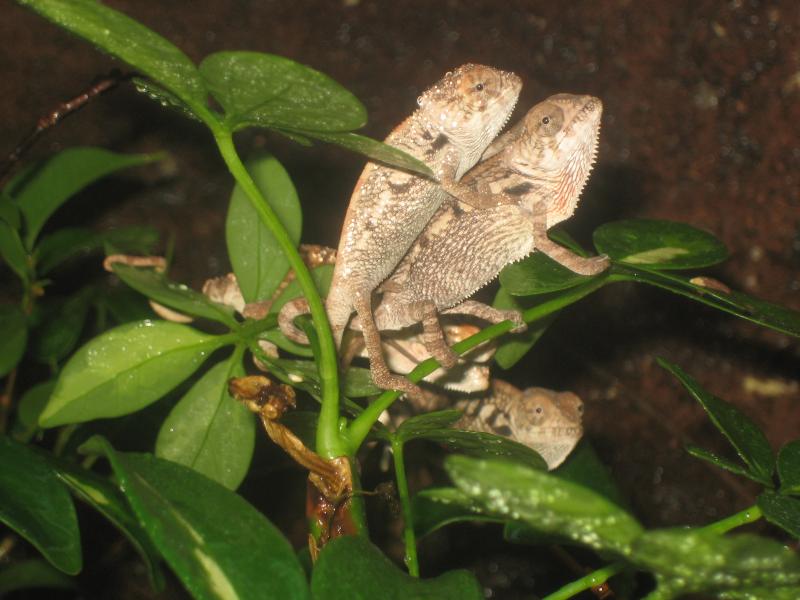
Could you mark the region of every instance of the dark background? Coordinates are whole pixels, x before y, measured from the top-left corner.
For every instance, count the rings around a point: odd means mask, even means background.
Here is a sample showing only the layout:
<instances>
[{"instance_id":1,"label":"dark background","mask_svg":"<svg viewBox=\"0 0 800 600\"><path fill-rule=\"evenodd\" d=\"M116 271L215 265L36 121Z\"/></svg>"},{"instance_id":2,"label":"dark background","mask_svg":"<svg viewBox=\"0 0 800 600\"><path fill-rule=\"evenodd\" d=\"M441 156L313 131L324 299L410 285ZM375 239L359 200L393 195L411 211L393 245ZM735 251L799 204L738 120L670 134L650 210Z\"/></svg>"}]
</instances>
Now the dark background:
<instances>
[{"instance_id":1,"label":"dark background","mask_svg":"<svg viewBox=\"0 0 800 600\"><path fill-rule=\"evenodd\" d=\"M112 1L107 2L163 34L195 60L222 49L247 49L284 55L327 73L354 92L369 110L366 134L380 138L414 109L417 95L449 69L470 61L515 71L525 82L515 118L546 96L558 92L589 93L602 98L605 107L599 159L575 218L566 227L586 244L595 226L618 218L649 217L682 221L715 233L730 248L731 259L710 273L731 287L800 310L800 126L800 3L747 1L595 2L338 1ZM514 383L574 390L586 401L586 431L643 522L650 526L705 523L752 504L754 487L690 457L681 448L687 441L725 452L725 445L698 406L653 360L660 355L680 365L714 393L735 403L762 426L775 447L800 435L800 393L797 339L755 327L659 290L618 283L567 309L510 378ZM206 130L125 87L99 100L49 133L31 152L31 159L73 145L97 145L120 151L170 151L170 163L122 175L125 184L103 183L59 212L59 224L89 223L98 228L122 224L151 224L176 242L175 277L197 287L207 277L228 271L222 224L232 184ZM9 2L3 2L0 23L0 115L0 151L9 152L42 113L77 93L116 64L87 44ZM239 138L243 155L270 148L290 171L305 209L304 241L336 245L344 210L364 159L325 145L307 151L273 136L254 133Z\"/></svg>"}]
</instances>

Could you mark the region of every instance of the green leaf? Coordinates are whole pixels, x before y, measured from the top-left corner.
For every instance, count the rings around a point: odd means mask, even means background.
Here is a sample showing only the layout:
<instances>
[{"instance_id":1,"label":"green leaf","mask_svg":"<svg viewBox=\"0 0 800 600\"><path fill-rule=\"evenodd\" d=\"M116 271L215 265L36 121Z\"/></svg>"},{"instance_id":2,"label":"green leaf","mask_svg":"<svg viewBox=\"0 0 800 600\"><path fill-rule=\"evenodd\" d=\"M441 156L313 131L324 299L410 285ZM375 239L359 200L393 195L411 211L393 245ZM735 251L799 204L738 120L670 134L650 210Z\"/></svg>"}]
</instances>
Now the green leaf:
<instances>
[{"instance_id":1,"label":"green leaf","mask_svg":"<svg viewBox=\"0 0 800 600\"><path fill-rule=\"evenodd\" d=\"M397 148L370 138L353 133L324 133L316 131L301 131L297 132L287 131L287 133L297 133L326 142L336 144L352 151L366 156L374 161L430 178L435 178L434 172L423 162Z\"/></svg>"},{"instance_id":2,"label":"green leaf","mask_svg":"<svg viewBox=\"0 0 800 600\"><path fill-rule=\"evenodd\" d=\"M462 416L462 412L458 410L444 410L442 411L430 412L411 417L402 422L395 431L395 437L399 442L404 443L414 439L425 438L428 433L446 430L448 433L454 431L448 428Z\"/></svg>"},{"instance_id":3,"label":"green leaf","mask_svg":"<svg viewBox=\"0 0 800 600\"><path fill-rule=\"evenodd\" d=\"M129 265L119 264L114 264L113 268L116 275L132 288L159 303L183 313L220 322L232 328L238 327L238 323L233 315L233 309L224 305L213 302L204 295L191 289L188 286L171 281L163 274L149 268L137 268Z\"/></svg>"},{"instance_id":4,"label":"green leaf","mask_svg":"<svg viewBox=\"0 0 800 600\"><path fill-rule=\"evenodd\" d=\"M528 324L528 329L524 333L503 336L499 341L494 357L495 362L503 369L509 369L525 356L541 337L555 319L556 315L552 315ZM510 295L502 286L498 291L492 304L495 308L504 309L515 309L521 312L535 305L537 301L525 298L517 298Z\"/></svg>"},{"instance_id":5,"label":"green leaf","mask_svg":"<svg viewBox=\"0 0 800 600\"><path fill-rule=\"evenodd\" d=\"M13 305L0 305L0 377L6 376L17 364L25 351L27 341L27 325L25 316L21 309Z\"/></svg>"},{"instance_id":6,"label":"green leaf","mask_svg":"<svg viewBox=\"0 0 800 600\"><path fill-rule=\"evenodd\" d=\"M84 147L67 149L37 165L28 175L11 187L10 194L22 213L25 221L26 231L24 239L27 248L32 249L41 229L49 217L69 198L92 183L115 171L159 160L163 156L158 154L138 155L127 155L117 154L100 148Z\"/></svg>"},{"instance_id":7,"label":"green leaf","mask_svg":"<svg viewBox=\"0 0 800 600\"><path fill-rule=\"evenodd\" d=\"M184 116L196 121L201 121L200 117L194 113L187 103L186 103L177 96L168 91L164 88L149 80L139 77L134 77L133 81L136 91L144 94L152 100L166 107L175 109Z\"/></svg>"},{"instance_id":8,"label":"green leaf","mask_svg":"<svg viewBox=\"0 0 800 600\"><path fill-rule=\"evenodd\" d=\"M100 446L110 462L122 490L150 538L172 569L195 599L237 598L242 600L267 598L308 599L308 589L303 571L290 545L277 528L242 498L226 488L186 467L145 454L115 452L103 438L95 438L94 447Z\"/></svg>"},{"instance_id":9,"label":"green leaf","mask_svg":"<svg viewBox=\"0 0 800 600\"><path fill-rule=\"evenodd\" d=\"M630 555L630 544L642 532L642 528L632 516L602 496L581 486L562 480L554 475L517 464L494 460L480 460L459 456L451 456L446 459L445 466L456 487L482 506L484 514L522 521L541 532L557 534L597 550L606 550L626 556Z\"/></svg>"},{"instance_id":10,"label":"green leaf","mask_svg":"<svg viewBox=\"0 0 800 600\"><path fill-rule=\"evenodd\" d=\"M794 553L775 541L748 534L739 534L729 537L706 532L678 529L646 532L633 542L632 562L654 572L658 585L657 598L672 598L686 593L717 592L763 586L782 587L797 585L800 581L800 558Z\"/></svg>"},{"instance_id":11,"label":"green leaf","mask_svg":"<svg viewBox=\"0 0 800 600\"><path fill-rule=\"evenodd\" d=\"M224 337L206 335L184 325L162 321L143 321L119 326L104 333L85 344L70 359L61 371L56 388L40 419L40 426L49 427L128 414L144 407L160 398L199 368L211 352L225 343Z\"/></svg>"},{"instance_id":12,"label":"green leaf","mask_svg":"<svg viewBox=\"0 0 800 600\"><path fill-rule=\"evenodd\" d=\"M242 188L237 184L231 196L226 222L226 239L229 257L245 301L250 302L268 299L289 270L289 263L274 237L261 221ZM302 224L302 212L296 192L289 176L279 161L270 155L248 162L247 169L264 197L276 214L294 243L299 243Z\"/></svg>"},{"instance_id":13,"label":"green leaf","mask_svg":"<svg viewBox=\"0 0 800 600\"><path fill-rule=\"evenodd\" d=\"M158 241L158 233L154 228L133 226L114 229L105 232L97 233L81 228L67 228L61 229L50 235L43 237L36 247L36 271L39 276L45 275L63 263L71 259L88 254L102 248L106 243L115 247L118 253L133 254L150 254Z\"/></svg>"},{"instance_id":14,"label":"green leaf","mask_svg":"<svg viewBox=\"0 0 800 600\"><path fill-rule=\"evenodd\" d=\"M43 457L25 446L0 435L0 520L25 538L45 556L55 567L68 574L77 574L82 567L80 536L74 507L67 491Z\"/></svg>"},{"instance_id":15,"label":"green leaf","mask_svg":"<svg viewBox=\"0 0 800 600\"><path fill-rule=\"evenodd\" d=\"M211 92L225 110L225 121L233 131L249 125L277 128L337 132L361 128L366 122L366 110L357 98L331 78L311 68L280 56L255 52L216 52L205 58L198 68Z\"/></svg>"},{"instance_id":16,"label":"green leaf","mask_svg":"<svg viewBox=\"0 0 800 600\"><path fill-rule=\"evenodd\" d=\"M449 524L460 522L492 522L499 523L504 522L502 518L481 514L481 506L461 491L454 488L427 488L416 494L412 500L412 511L415 534L419 539Z\"/></svg>"},{"instance_id":17,"label":"green leaf","mask_svg":"<svg viewBox=\"0 0 800 600\"><path fill-rule=\"evenodd\" d=\"M591 443L584 437L562 464L552 473L557 477L581 486L586 489L591 490L622 508L627 508L627 503L607 468L601 461Z\"/></svg>"},{"instance_id":18,"label":"green leaf","mask_svg":"<svg viewBox=\"0 0 800 600\"><path fill-rule=\"evenodd\" d=\"M372 396L381 393L383 390L375 385L372 380L371 372L368 368L354 367L350 367L345 374L344 379L344 395L349 398L358 398Z\"/></svg>"},{"instance_id":19,"label":"green leaf","mask_svg":"<svg viewBox=\"0 0 800 600\"><path fill-rule=\"evenodd\" d=\"M160 565L160 556L130 507L122 492L107 480L89 471L70 464L64 461L60 461L54 465L59 477L72 491L74 495L92 507L111 522L128 540L143 560L148 571L148 576L154 589L159 590L164 587L164 577Z\"/></svg>"},{"instance_id":20,"label":"green leaf","mask_svg":"<svg viewBox=\"0 0 800 600\"><path fill-rule=\"evenodd\" d=\"M39 427L38 422L40 415L47 403L55 387L56 382L55 378L47 381L37 384L27 390L21 398L17 406L17 417L14 427L14 438L18 441L26 442Z\"/></svg>"},{"instance_id":21,"label":"green leaf","mask_svg":"<svg viewBox=\"0 0 800 600\"><path fill-rule=\"evenodd\" d=\"M97 307L99 311L107 311L117 323L121 324L155 318L155 314L144 296L128 287L119 286L105 291L100 298L96 298Z\"/></svg>"},{"instance_id":22,"label":"green leaf","mask_svg":"<svg viewBox=\"0 0 800 600\"><path fill-rule=\"evenodd\" d=\"M22 217L18 207L13 202L11 198L5 190L0 190L0 221L4 222L11 227L11 229L18 231L22 225Z\"/></svg>"},{"instance_id":23,"label":"green leaf","mask_svg":"<svg viewBox=\"0 0 800 600\"><path fill-rule=\"evenodd\" d=\"M229 361L219 363L206 372L174 407L161 427L155 449L156 456L187 466L230 489L236 489L247 473L253 453L255 441L255 421L251 412L241 403L234 400L228 393L228 380L232 377L239 377L245 375L240 354L235 353Z\"/></svg>"},{"instance_id":24,"label":"green leaf","mask_svg":"<svg viewBox=\"0 0 800 600\"><path fill-rule=\"evenodd\" d=\"M758 496L757 503L763 513L765 518L770 522L780 527L794 537L800 540L800 499L795 498L776 493L770 490L765 490Z\"/></svg>"},{"instance_id":25,"label":"green leaf","mask_svg":"<svg viewBox=\"0 0 800 600\"><path fill-rule=\"evenodd\" d=\"M689 444L685 449L690 455L713 464L718 467L731 472L737 475L746 477L760 483L764 482L756 477L744 466L717 455L712 452Z\"/></svg>"},{"instance_id":26,"label":"green leaf","mask_svg":"<svg viewBox=\"0 0 800 600\"><path fill-rule=\"evenodd\" d=\"M771 479L775 466L775 459L768 441L759 428L747 417L732 405L714 396L706 391L691 377L679 367L659 357L658 363L676 377L696 400L701 404L714 424L730 442L756 479L768 486L772 485Z\"/></svg>"},{"instance_id":27,"label":"green leaf","mask_svg":"<svg viewBox=\"0 0 800 600\"><path fill-rule=\"evenodd\" d=\"M461 412L456 409L426 413L409 418L400 425L395 433L396 438L404 443L413 439L425 439L441 444L452 451L479 458L499 458L523 464L535 469L547 470L547 465L540 455L533 449L508 438L488 433L454 429L449 427L460 418Z\"/></svg>"},{"instance_id":28,"label":"green leaf","mask_svg":"<svg viewBox=\"0 0 800 600\"><path fill-rule=\"evenodd\" d=\"M313 357L313 352L309 345L301 345L285 337L279 329L272 329L263 332L258 335L258 339L270 342L280 349L295 355L307 357Z\"/></svg>"},{"instance_id":29,"label":"green leaf","mask_svg":"<svg viewBox=\"0 0 800 600\"><path fill-rule=\"evenodd\" d=\"M0 255L12 271L24 282L29 281L28 255L17 231L4 221L0 221Z\"/></svg>"},{"instance_id":30,"label":"green leaf","mask_svg":"<svg viewBox=\"0 0 800 600\"><path fill-rule=\"evenodd\" d=\"M418 579L403 573L370 542L362 537L347 536L334 539L324 547L314 568L311 581L312 598L323 600L372 600L378 598L390 600L457 598L461 600L473 599L480 600L483 596L480 586L471 573L462 570L450 571L434 579Z\"/></svg>"},{"instance_id":31,"label":"green leaf","mask_svg":"<svg viewBox=\"0 0 800 600\"><path fill-rule=\"evenodd\" d=\"M588 281L590 277L576 274L540 252L536 252L523 260L506 266L500 273L500 282L503 289L512 296L527 296L550 293L574 287Z\"/></svg>"},{"instance_id":32,"label":"green leaf","mask_svg":"<svg viewBox=\"0 0 800 600\"><path fill-rule=\"evenodd\" d=\"M194 109L205 104L207 91L196 67L186 55L171 43L148 28L120 12L92 0L20 0L21 4L26 5L63 28L85 39L110 54L122 60L162 85Z\"/></svg>"},{"instance_id":33,"label":"green leaf","mask_svg":"<svg viewBox=\"0 0 800 600\"><path fill-rule=\"evenodd\" d=\"M614 281L627 280L641 282L661 288L747 320L796 337L800 337L800 313L735 291L726 291L694 283L688 278L648 269L617 264L612 268Z\"/></svg>"},{"instance_id":34,"label":"green leaf","mask_svg":"<svg viewBox=\"0 0 800 600\"><path fill-rule=\"evenodd\" d=\"M48 364L56 364L67 356L77 344L83 331L90 303L94 294L94 289L87 287L80 290L70 298L50 301L43 305L46 309L44 318L32 331L30 350L33 357L41 362Z\"/></svg>"},{"instance_id":35,"label":"green leaf","mask_svg":"<svg viewBox=\"0 0 800 600\"><path fill-rule=\"evenodd\" d=\"M594 231L593 240L598 251L607 254L612 260L657 269L693 269L710 266L724 261L728 255L727 250L723 244L711 234L683 223L658 220L637 219L619 221L605 224Z\"/></svg>"},{"instance_id":36,"label":"green leaf","mask_svg":"<svg viewBox=\"0 0 800 600\"><path fill-rule=\"evenodd\" d=\"M717 594L716 597L722 600L797 600L800 596L800 586L785 586L779 587L769 585L762 587L750 587L739 590L728 590Z\"/></svg>"},{"instance_id":37,"label":"green leaf","mask_svg":"<svg viewBox=\"0 0 800 600\"><path fill-rule=\"evenodd\" d=\"M0 596L4 597L14 591L40 588L57 589L74 589L76 585L75 581L53 567L48 563L40 559L29 559L12 563L0 570Z\"/></svg>"},{"instance_id":38,"label":"green leaf","mask_svg":"<svg viewBox=\"0 0 800 600\"><path fill-rule=\"evenodd\" d=\"M326 296L329 288L333 273L334 265L322 265L311 270L310 273L318 291L322 297ZM293 279L282 291L274 301L270 307L270 314L277 314L285 303L293 299L302 296L302 291L297 280Z\"/></svg>"},{"instance_id":39,"label":"green leaf","mask_svg":"<svg viewBox=\"0 0 800 600\"><path fill-rule=\"evenodd\" d=\"M800 494L800 440L795 440L784 445L779 452L777 462L777 468L781 483L781 492L791 494Z\"/></svg>"}]
</instances>

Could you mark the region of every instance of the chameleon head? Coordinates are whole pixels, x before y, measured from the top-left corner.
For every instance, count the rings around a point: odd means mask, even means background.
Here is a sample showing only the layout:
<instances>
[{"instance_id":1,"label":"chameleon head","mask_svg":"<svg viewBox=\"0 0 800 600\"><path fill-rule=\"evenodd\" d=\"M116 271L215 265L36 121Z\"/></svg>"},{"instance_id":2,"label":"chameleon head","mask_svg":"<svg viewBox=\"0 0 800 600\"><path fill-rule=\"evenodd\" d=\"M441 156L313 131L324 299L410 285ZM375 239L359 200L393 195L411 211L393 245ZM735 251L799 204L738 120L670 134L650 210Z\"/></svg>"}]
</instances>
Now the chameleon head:
<instances>
[{"instance_id":1,"label":"chameleon head","mask_svg":"<svg viewBox=\"0 0 800 600\"><path fill-rule=\"evenodd\" d=\"M447 74L438 82L422 94L418 100L419 109L418 114L426 130L435 135L443 135L460 150L461 158L457 178L477 162L484 150L506 123L516 103L522 84L521 80L517 75L486 66L473 64L466 64Z\"/></svg>"},{"instance_id":2,"label":"chameleon head","mask_svg":"<svg viewBox=\"0 0 800 600\"><path fill-rule=\"evenodd\" d=\"M557 94L534 106L523 119L520 134L506 150L512 167L521 174L537 181L548 205L548 228L572 215L596 157L603 103L596 97L585 95Z\"/></svg>"},{"instance_id":3,"label":"chameleon head","mask_svg":"<svg viewBox=\"0 0 800 600\"><path fill-rule=\"evenodd\" d=\"M557 392L542 388L532 387L523 391L517 409L510 412L510 428L516 440L533 448L544 458L551 470L560 465L574 448L583 435L582 422L583 404L579 397L571 392Z\"/></svg>"}]
</instances>

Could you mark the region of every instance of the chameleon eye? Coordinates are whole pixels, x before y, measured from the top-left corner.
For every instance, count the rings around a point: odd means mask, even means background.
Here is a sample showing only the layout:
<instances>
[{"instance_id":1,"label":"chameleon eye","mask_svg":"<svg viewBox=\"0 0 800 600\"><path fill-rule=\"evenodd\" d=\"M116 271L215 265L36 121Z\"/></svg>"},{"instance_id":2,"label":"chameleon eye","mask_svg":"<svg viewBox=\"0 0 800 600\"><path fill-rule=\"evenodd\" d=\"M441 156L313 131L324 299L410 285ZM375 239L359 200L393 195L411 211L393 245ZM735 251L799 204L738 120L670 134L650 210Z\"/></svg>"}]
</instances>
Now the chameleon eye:
<instances>
[{"instance_id":1,"label":"chameleon eye","mask_svg":"<svg viewBox=\"0 0 800 600\"><path fill-rule=\"evenodd\" d=\"M477 85L476 83L475 89L478 91L483 91L484 87L484 84L482 83L478 83Z\"/></svg>"},{"instance_id":2,"label":"chameleon eye","mask_svg":"<svg viewBox=\"0 0 800 600\"><path fill-rule=\"evenodd\" d=\"M544 411L542 407L541 406L537 406L535 409L536 414L542 414Z\"/></svg>"},{"instance_id":3,"label":"chameleon eye","mask_svg":"<svg viewBox=\"0 0 800 600\"><path fill-rule=\"evenodd\" d=\"M544 125L548 125L550 122L550 118L549 116L545 116L541 119L541 123Z\"/></svg>"}]
</instances>

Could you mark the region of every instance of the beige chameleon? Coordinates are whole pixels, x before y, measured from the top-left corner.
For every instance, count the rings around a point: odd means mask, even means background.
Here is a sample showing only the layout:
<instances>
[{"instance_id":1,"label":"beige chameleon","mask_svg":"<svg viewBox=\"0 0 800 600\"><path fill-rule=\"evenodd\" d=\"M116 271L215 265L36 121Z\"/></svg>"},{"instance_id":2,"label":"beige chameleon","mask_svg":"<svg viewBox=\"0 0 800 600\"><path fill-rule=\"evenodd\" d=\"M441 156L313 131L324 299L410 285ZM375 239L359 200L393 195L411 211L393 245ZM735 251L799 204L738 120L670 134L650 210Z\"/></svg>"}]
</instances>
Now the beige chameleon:
<instances>
[{"instance_id":1,"label":"beige chameleon","mask_svg":"<svg viewBox=\"0 0 800 600\"><path fill-rule=\"evenodd\" d=\"M533 387L521 390L503 380L493 379L489 390L482 395L453 401L448 396L429 394L423 402L412 398L410 403L395 403L390 410L387 421L394 427L413 414L454 408L463 411L463 416L451 426L456 429L490 433L508 438L531 448L541 455L550 470L555 469L564 461L580 440L583 434L582 418L583 414L583 404L579 397L571 392L558 392L538 387Z\"/></svg>"},{"instance_id":2,"label":"beige chameleon","mask_svg":"<svg viewBox=\"0 0 800 600\"><path fill-rule=\"evenodd\" d=\"M376 163L368 163L357 183L348 208L339 244L338 257L326 306L337 346L341 345L342 335L354 311L358 313L375 383L380 387L420 394L419 388L403 377L390 373L381 353L380 335L372 319L372 296L375 289L394 269L449 193L458 196L461 189L457 182L467 170L473 166L506 122L516 102L522 83L516 75L485 66L469 64L447 74L418 99L419 108L386 138L386 143L401 149L426 163L434 173L436 181ZM478 202L488 201L479 197Z\"/></svg>"}]
</instances>

